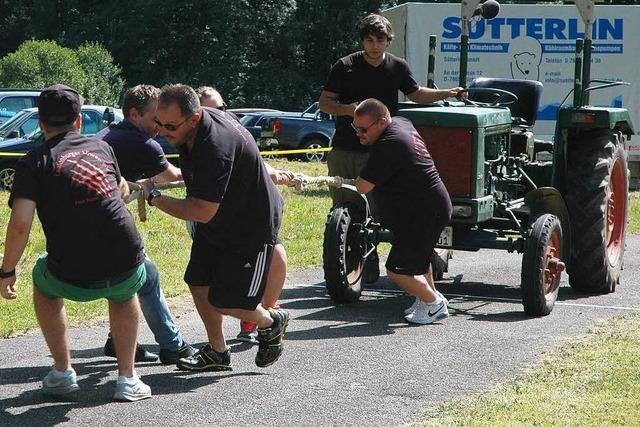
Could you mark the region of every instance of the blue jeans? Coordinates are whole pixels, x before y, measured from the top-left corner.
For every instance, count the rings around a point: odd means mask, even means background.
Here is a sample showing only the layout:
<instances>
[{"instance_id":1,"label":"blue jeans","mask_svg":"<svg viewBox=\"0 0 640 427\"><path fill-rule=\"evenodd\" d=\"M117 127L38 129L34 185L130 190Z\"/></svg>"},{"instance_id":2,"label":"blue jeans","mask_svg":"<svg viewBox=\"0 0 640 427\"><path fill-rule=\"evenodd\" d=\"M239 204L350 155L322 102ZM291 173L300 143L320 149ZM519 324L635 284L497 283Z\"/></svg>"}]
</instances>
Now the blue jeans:
<instances>
[{"instance_id":1,"label":"blue jeans","mask_svg":"<svg viewBox=\"0 0 640 427\"><path fill-rule=\"evenodd\" d=\"M148 325L161 349L176 349L180 347L185 343L180 332L177 328L169 310L166 300L160 286L160 279L158 269L154 264L147 256L144 261L147 275L146 281L138 291L138 296L142 312Z\"/></svg>"}]
</instances>

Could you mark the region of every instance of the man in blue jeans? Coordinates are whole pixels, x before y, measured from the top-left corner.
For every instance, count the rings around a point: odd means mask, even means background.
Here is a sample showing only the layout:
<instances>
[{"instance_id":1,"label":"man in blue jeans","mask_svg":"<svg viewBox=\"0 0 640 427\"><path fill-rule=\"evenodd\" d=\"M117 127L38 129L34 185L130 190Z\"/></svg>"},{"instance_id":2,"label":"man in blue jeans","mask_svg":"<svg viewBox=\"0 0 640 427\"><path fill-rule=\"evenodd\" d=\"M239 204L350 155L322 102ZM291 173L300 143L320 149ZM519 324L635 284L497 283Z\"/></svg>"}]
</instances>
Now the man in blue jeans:
<instances>
[{"instance_id":1,"label":"man in blue jeans","mask_svg":"<svg viewBox=\"0 0 640 427\"><path fill-rule=\"evenodd\" d=\"M149 85L139 85L126 90L123 101L123 111L125 119L122 123L112 124L95 136L105 141L112 147L119 164L122 176L131 182L144 178L151 178L156 182L166 182L182 180L181 170L168 162L160 145L153 139L158 133L158 127L155 121L155 117L160 89ZM179 359L193 355L194 349L185 342L172 317L161 289L158 269L149 258L145 257L145 263L147 278L138 293L141 308L148 325L160 347L160 359L163 364L175 364ZM158 356L147 351L139 345L136 351L136 361L156 361ZM109 337L104 348L105 355L115 357L116 355L111 337Z\"/></svg>"}]
</instances>

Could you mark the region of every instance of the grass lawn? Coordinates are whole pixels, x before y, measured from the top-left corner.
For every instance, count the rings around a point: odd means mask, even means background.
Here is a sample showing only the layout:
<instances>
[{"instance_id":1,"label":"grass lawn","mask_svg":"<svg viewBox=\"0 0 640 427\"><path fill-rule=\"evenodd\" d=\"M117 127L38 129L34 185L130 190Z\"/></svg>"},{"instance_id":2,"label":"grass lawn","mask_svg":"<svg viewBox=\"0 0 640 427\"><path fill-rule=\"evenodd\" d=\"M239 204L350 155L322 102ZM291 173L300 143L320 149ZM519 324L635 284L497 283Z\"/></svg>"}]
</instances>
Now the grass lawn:
<instances>
[{"instance_id":1,"label":"grass lawn","mask_svg":"<svg viewBox=\"0 0 640 427\"><path fill-rule=\"evenodd\" d=\"M545 358L541 364L532 371L521 375L501 385L494 391L478 395L467 400L447 403L428 409L428 417L415 425L428 426L547 426L555 425L571 426L608 426L613 425L628 426L640 424L640 316L620 317L597 327L583 340L568 345Z\"/></svg>"},{"instance_id":2,"label":"grass lawn","mask_svg":"<svg viewBox=\"0 0 640 427\"><path fill-rule=\"evenodd\" d=\"M322 240L325 219L331 205L328 189L319 187L313 188L301 194L295 193L293 189L279 186L286 201L283 224L280 236L287 250L290 268L299 269L322 263ZM189 256L191 242L183 222L152 208L147 208L148 221L144 223L137 220L138 228L143 238L148 255L158 265L161 275L163 289L167 298L189 293L183 281L183 275ZM32 307L31 270L37 258L45 249L45 241L39 222L35 220L29 243L18 269L18 298L12 302L0 298L0 337L6 337L38 327ZM65 304L70 323L74 325L89 323L106 314L106 302L102 300L88 303L75 303L69 300ZM272 166L313 175L326 175L326 163L306 163L273 159L268 161ZM4 250L4 240L10 212L7 206L8 192L0 192L0 257ZM183 190L171 190L178 196L184 196ZM136 214L135 204L128 207Z\"/></svg>"}]
</instances>

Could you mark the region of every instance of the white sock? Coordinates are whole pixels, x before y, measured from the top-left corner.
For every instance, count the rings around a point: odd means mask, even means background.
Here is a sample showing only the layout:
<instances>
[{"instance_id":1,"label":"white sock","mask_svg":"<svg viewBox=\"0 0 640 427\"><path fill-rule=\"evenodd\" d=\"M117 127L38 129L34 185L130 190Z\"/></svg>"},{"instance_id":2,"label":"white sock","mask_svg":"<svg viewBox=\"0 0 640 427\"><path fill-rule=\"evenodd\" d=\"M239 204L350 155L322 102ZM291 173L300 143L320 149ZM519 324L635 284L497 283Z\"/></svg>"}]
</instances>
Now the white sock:
<instances>
[{"instance_id":1,"label":"white sock","mask_svg":"<svg viewBox=\"0 0 640 427\"><path fill-rule=\"evenodd\" d=\"M52 370L54 378L62 378L75 374L75 370L72 368L67 369L64 371L59 371L54 367Z\"/></svg>"},{"instance_id":2,"label":"white sock","mask_svg":"<svg viewBox=\"0 0 640 427\"><path fill-rule=\"evenodd\" d=\"M139 378L137 374L135 374L131 377L119 376L117 382L120 383L125 383L131 385L132 385L136 384L139 380Z\"/></svg>"}]
</instances>

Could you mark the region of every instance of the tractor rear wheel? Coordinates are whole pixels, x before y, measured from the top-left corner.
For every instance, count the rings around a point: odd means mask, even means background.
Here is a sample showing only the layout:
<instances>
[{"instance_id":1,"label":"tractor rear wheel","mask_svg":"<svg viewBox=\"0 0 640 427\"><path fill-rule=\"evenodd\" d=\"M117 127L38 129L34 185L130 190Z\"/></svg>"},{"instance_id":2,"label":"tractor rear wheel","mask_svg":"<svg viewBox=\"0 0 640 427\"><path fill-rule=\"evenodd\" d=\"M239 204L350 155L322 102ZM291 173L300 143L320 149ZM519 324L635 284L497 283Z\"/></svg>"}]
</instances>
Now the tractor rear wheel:
<instances>
[{"instance_id":1,"label":"tractor rear wheel","mask_svg":"<svg viewBox=\"0 0 640 427\"><path fill-rule=\"evenodd\" d=\"M544 214L535 219L527 237L522 260L521 281L522 300L525 312L532 316L545 316L551 313L558 295L561 275L564 270L562 247L563 235L560 220L553 214Z\"/></svg>"},{"instance_id":2,"label":"tractor rear wheel","mask_svg":"<svg viewBox=\"0 0 640 427\"><path fill-rule=\"evenodd\" d=\"M329 216L325 227L323 249L323 267L327 291L332 299L337 303L349 303L356 302L361 295L363 275L365 261L364 257L365 251L364 242L360 242L349 206L338 206L333 209Z\"/></svg>"},{"instance_id":3,"label":"tractor rear wheel","mask_svg":"<svg viewBox=\"0 0 640 427\"><path fill-rule=\"evenodd\" d=\"M629 179L627 163L627 156L620 133L611 131L600 131L591 134L569 153L567 174L568 186L565 198L572 226L571 235L571 254L568 268L570 285L577 291L591 293L606 293L613 292L620 278L623 262L628 214L628 191Z\"/></svg>"}]
</instances>

